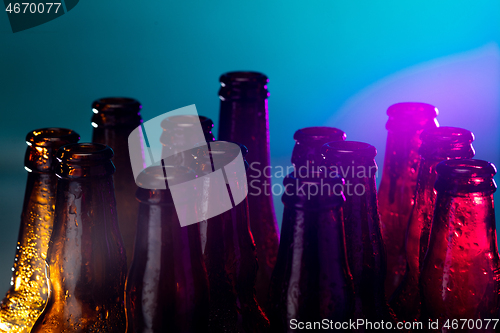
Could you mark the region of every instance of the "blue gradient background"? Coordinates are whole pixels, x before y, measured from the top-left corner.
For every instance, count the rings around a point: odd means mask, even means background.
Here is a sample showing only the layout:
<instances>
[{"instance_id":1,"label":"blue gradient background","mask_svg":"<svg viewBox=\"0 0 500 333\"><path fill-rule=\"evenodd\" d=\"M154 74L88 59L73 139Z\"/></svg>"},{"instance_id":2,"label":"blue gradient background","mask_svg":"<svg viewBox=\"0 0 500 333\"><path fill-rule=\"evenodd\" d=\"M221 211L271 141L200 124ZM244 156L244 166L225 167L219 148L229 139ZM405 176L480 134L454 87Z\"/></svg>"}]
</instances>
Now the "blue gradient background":
<instances>
[{"instance_id":1,"label":"blue gradient background","mask_svg":"<svg viewBox=\"0 0 500 333\"><path fill-rule=\"evenodd\" d=\"M439 121L442 125L459 126L472 130L476 135L476 157L500 164L499 112L500 108L500 4L497 0L472 1L357 1L323 0L303 1L133 1L126 0L90 1L82 1L70 12L51 22L16 34L11 32L6 13L0 15L0 104L2 109L0 139L0 293L8 289L15 250L26 177L23 165L26 133L32 129L51 126L69 127L80 133L84 142L91 139L90 104L95 98L106 96L132 96L143 102L143 116L145 121L168 111L195 103L199 113L217 120L219 105L217 96L219 74L234 70L257 70L270 77L269 111L272 159L274 165L288 166L294 142L292 137L297 128L321 125L336 126L346 131L349 140L366 141L376 146L379 152L377 163L382 167L386 136L386 108L395 102L418 101L435 104L440 110ZM282 206L277 196L276 211L281 220Z\"/></svg>"}]
</instances>

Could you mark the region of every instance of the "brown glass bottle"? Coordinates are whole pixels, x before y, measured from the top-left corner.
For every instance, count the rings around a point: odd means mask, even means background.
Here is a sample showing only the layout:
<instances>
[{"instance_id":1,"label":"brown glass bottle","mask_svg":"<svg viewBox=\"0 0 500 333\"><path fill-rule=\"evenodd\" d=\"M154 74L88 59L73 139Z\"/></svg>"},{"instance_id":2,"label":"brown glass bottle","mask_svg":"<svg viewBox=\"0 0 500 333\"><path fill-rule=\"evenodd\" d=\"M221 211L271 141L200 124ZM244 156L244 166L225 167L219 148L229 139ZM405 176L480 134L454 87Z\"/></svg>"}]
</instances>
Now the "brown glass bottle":
<instances>
[{"instance_id":1,"label":"brown glass bottle","mask_svg":"<svg viewBox=\"0 0 500 333\"><path fill-rule=\"evenodd\" d=\"M317 165L321 158L319 142L325 143L317 131L305 129L298 131L294 137L297 141L292 159L296 169L284 179L284 193L282 199L285 206L281 231L281 238L276 266L273 272L269 293L268 312L272 332L287 332L293 328L293 322L307 322L327 320L335 322L348 320L352 314L354 299L352 281L346 258L342 206L345 200L342 194L343 184L341 178L330 178L325 168L307 168L306 175L299 167ZM344 139L346 135L342 135L337 139ZM306 150L309 154L301 154Z\"/></svg>"},{"instance_id":2,"label":"brown glass bottle","mask_svg":"<svg viewBox=\"0 0 500 333\"><path fill-rule=\"evenodd\" d=\"M143 123L140 113L142 106L137 100L129 98L104 98L94 101L92 105L92 109L94 113L91 123L94 128L93 131L92 142L104 144L110 146L114 152L113 162L116 167L116 171L113 177L115 192L119 226L127 256L127 264L130 265L133 255L133 249L135 238L138 208L139 204L135 198L135 193L137 189L131 166L129 152L129 143L128 139L131 132Z\"/></svg>"},{"instance_id":3,"label":"brown glass bottle","mask_svg":"<svg viewBox=\"0 0 500 333\"><path fill-rule=\"evenodd\" d=\"M127 333L148 332L152 333L173 332L184 332L188 333L205 332L208 326L208 315L209 297L208 280L201 249L199 223L181 227L170 191L167 186L193 179L195 174L183 167L170 168L168 175L169 179L168 184L162 166L146 168L139 176L137 180L140 187L137 192L137 198L140 202L134 258L128 274L126 288Z\"/></svg>"},{"instance_id":4,"label":"brown glass bottle","mask_svg":"<svg viewBox=\"0 0 500 333\"><path fill-rule=\"evenodd\" d=\"M51 289L46 307L32 329L32 333L93 332L106 332L121 333L125 332L124 288L126 273L126 258L117 222L112 175L115 169L111 159L114 153L107 145L83 143L66 145L57 152L58 165L56 167L56 175L58 176L56 206L53 231L50 241L47 259L49 269Z\"/></svg>"},{"instance_id":5,"label":"brown glass bottle","mask_svg":"<svg viewBox=\"0 0 500 333\"><path fill-rule=\"evenodd\" d=\"M258 267L255 246L249 224L248 207L248 202L246 198L239 203L233 204L233 208L221 214L208 219L207 224L207 241L205 249L205 260L209 278L210 294L209 332L267 332L269 325L269 321L258 304L255 293L255 282ZM244 156L247 151L244 146L221 141L209 142L209 149L202 147L194 153L196 157L195 163L192 167L199 178L218 170L214 165L225 165L234 159L240 152ZM207 205L220 205L221 196L214 195L208 198ZM219 186L213 179L204 185L215 188ZM247 186L247 182L239 182L233 185L240 189ZM226 182L226 187L229 193L232 193L230 187ZM234 178L230 175L226 174L227 179ZM208 194L212 191L206 188ZM217 163L213 162L217 159Z\"/></svg>"},{"instance_id":6,"label":"brown glass bottle","mask_svg":"<svg viewBox=\"0 0 500 333\"><path fill-rule=\"evenodd\" d=\"M399 320L410 321L418 320L420 316L420 292L418 282L421 268L427 249L434 211L436 194L434 188L437 175L435 169L437 164L443 160L460 159L471 159L474 155L474 150L471 143L474 139L473 133L465 129L450 127L440 127L435 129L424 130L421 135L422 144L419 150L421 158L414 204L409 220L406 241L406 248L407 268L402 282L390 300L391 304Z\"/></svg>"},{"instance_id":7,"label":"brown glass bottle","mask_svg":"<svg viewBox=\"0 0 500 333\"><path fill-rule=\"evenodd\" d=\"M257 195L248 195L248 203L250 212L250 225L257 249L258 267L256 286L258 300L262 305L266 300L270 279L276 260L279 242L279 231L275 215L271 192L271 181L263 172L270 164L269 129L267 99L269 95L267 88L268 79L265 75L255 72L229 72L220 77L221 87L219 91L219 97L221 101L219 124L219 139L234 142L238 142L246 146L250 152L247 159L250 164L249 175L252 179L253 183L261 191L251 190Z\"/></svg>"},{"instance_id":8,"label":"brown glass bottle","mask_svg":"<svg viewBox=\"0 0 500 333\"><path fill-rule=\"evenodd\" d=\"M380 219L378 210L375 177L377 172L377 166L374 159L377 153L375 147L362 142L347 141L343 142L332 142L323 146L322 154L330 172L344 178L344 187L345 203L343 207L343 212L347 259L353 280L355 299L355 307L354 318L372 321L393 320L393 316L388 306L384 290L386 267L386 255L381 233Z\"/></svg>"},{"instance_id":9,"label":"brown glass bottle","mask_svg":"<svg viewBox=\"0 0 500 333\"><path fill-rule=\"evenodd\" d=\"M434 106L422 103L397 103L388 108L387 112L389 119L386 125L388 133L383 171L378 195L380 216L381 216L382 234L386 248L387 256L387 273L385 287L386 298L389 298L401 282L406 268L405 244L406 231L409 217L413 203L420 159L418 151L421 144L420 135L423 130L439 127L436 118L438 111Z\"/></svg>"},{"instance_id":10,"label":"brown glass bottle","mask_svg":"<svg viewBox=\"0 0 500 333\"><path fill-rule=\"evenodd\" d=\"M493 194L496 190L496 183L492 180L497 171L492 164L481 160L460 159L440 162L436 167L437 177L435 188L437 192L436 203L428 248L421 271L420 284L422 299L422 321L439 320L443 332L457 331L457 327L444 328L446 321L465 319L469 320L498 318L500 296L499 259L496 236ZM487 328L483 326L481 332L494 331L492 324Z\"/></svg>"},{"instance_id":11,"label":"brown glass bottle","mask_svg":"<svg viewBox=\"0 0 500 333\"><path fill-rule=\"evenodd\" d=\"M13 333L30 332L33 325L45 306L48 296L48 290L45 261L54 219L54 209L56 194L56 176L53 169L56 151L63 145L77 142L80 138L78 134L72 130L61 128L44 128L29 132L26 137L26 142L28 146L25 157L25 168L28 172L28 176L15 258L12 269L13 273L11 283L11 287L2 301L0 311L0 332L9 332Z\"/></svg>"}]
</instances>

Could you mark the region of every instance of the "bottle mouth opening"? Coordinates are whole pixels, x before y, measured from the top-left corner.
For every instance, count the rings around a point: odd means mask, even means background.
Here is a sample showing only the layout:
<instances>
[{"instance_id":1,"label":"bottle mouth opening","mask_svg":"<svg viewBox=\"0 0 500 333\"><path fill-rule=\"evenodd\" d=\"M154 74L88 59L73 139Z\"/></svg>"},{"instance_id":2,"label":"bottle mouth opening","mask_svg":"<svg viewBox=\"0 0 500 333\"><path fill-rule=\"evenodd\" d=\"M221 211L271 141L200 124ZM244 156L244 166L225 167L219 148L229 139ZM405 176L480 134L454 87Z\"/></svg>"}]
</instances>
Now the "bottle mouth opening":
<instances>
[{"instance_id":1,"label":"bottle mouth opening","mask_svg":"<svg viewBox=\"0 0 500 333\"><path fill-rule=\"evenodd\" d=\"M235 72L230 72L223 74L220 78L220 82L223 87L228 84L238 84L253 83L257 83L268 84L269 80L266 75L258 72L250 71L233 71Z\"/></svg>"},{"instance_id":2,"label":"bottle mouth opening","mask_svg":"<svg viewBox=\"0 0 500 333\"><path fill-rule=\"evenodd\" d=\"M334 141L343 141L347 138L345 132L337 128L329 127L307 127L296 131L293 138L297 143L301 143L305 142L312 143L316 142L322 145L329 142Z\"/></svg>"},{"instance_id":3,"label":"bottle mouth opening","mask_svg":"<svg viewBox=\"0 0 500 333\"><path fill-rule=\"evenodd\" d=\"M62 128L44 128L30 131L26 137L26 143L30 146L34 145L37 146L45 146L58 143L61 145L72 143L76 143L80 139L80 135L74 131L70 129Z\"/></svg>"},{"instance_id":4,"label":"bottle mouth opening","mask_svg":"<svg viewBox=\"0 0 500 333\"><path fill-rule=\"evenodd\" d=\"M326 160L333 159L345 159L349 158L354 160L358 159L369 160L373 160L378 152L375 147L367 143L354 141L335 141L323 145L321 152Z\"/></svg>"},{"instance_id":5,"label":"bottle mouth opening","mask_svg":"<svg viewBox=\"0 0 500 333\"><path fill-rule=\"evenodd\" d=\"M434 106L429 104L416 102L404 102L391 105L386 112L389 117L400 118L432 119L436 117L439 113L438 109Z\"/></svg>"},{"instance_id":6,"label":"bottle mouth opening","mask_svg":"<svg viewBox=\"0 0 500 333\"><path fill-rule=\"evenodd\" d=\"M97 100L93 102L92 106L94 113L105 112L125 111L126 112L138 112L142 107L139 101L135 99L126 97L108 97L102 98Z\"/></svg>"},{"instance_id":7,"label":"bottle mouth opening","mask_svg":"<svg viewBox=\"0 0 500 333\"><path fill-rule=\"evenodd\" d=\"M71 144L61 147L57 153L57 157L58 161L62 163L67 162L72 163L70 162L76 163L80 162L84 163L87 162L96 162L98 161L109 160L113 157L114 153L110 147L103 144L93 143L74 143L76 144Z\"/></svg>"},{"instance_id":8,"label":"bottle mouth opening","mask_svg":"<svg viewBox=\"0 0 500 333\"><path fill-rule=\"evenodd\" d=\"M439 127L437 128L424 130L421 134L420 137L423 143L440 144L449 144L460 143L469 144L473 142L475 138L472 132L465 129L454 127Z\"/></svg>"}]
</instances>

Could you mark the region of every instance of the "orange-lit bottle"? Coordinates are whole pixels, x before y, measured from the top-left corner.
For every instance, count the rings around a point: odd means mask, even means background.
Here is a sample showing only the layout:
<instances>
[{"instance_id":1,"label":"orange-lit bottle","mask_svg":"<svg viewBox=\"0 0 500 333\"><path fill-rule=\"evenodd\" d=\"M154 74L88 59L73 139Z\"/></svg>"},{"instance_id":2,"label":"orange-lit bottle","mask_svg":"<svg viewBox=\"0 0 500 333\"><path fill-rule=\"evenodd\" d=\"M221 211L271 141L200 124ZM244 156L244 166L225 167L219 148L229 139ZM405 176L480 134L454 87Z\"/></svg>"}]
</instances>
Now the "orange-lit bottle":
<instances>
[{"instance_id":1,"label":"orange-lit bottle","mask_svg":"<svg viewBox=\"0 0 500 333\"><path fill-rule=\"evenodd\" d=\"M168 184L161 166L146 168L139 176L137 180L139 187L137 197L140 203L134 258L127 278L126 289L127 333L147 332L151 333L174 332L183 332L187 333L206 332L208 326L209 302L208 280L201 249L199 223L181 227L171 193L167 186L178 184L195 178L194 173L185 167L172 167L168 172Z\"/></svg>"},{"instance_id":2,"label":"orange-lit bottle","mask_svg":"<svg viewBox=\"0 0 500 333\"><path fill-rule=\"evenodd\" d=\"M422 103L397 103L388 108L387 112L389 119L386 125L388 133L383 170L378 196L380 216L381 216L382 236L386 247L387 259L387 273L385 287L385 295L389 298L401 282L406 268L405 244L406 231L409 217L413 203L420 160L418 150L421 144L420 135L424 129L430 129L438 127L436 119L438 112L434 106Z\"/></svg>"},{"instance_id":3,"label":"orange-lit bottle","mask_svg":"<svg viewBox=\"0 0 500 333\"><path fill-rule=\"evenodd\" d=\"M294 169L283 181L284 186L282 200L285 206L277 261L272 277L267 308L272 332L289 332L299 322L319 322L323 320L337 322L348 321L353 312L354 300L353 286L345 251L344 225L342 213L344 198L342 193L343 183L341 178L330 178L330 173L322 162L321 149L322 145L331 140L345 140L345 133L335 128L305 128L296 132L294 136L296 143L292 157Z\"/></svg>"},{"instance_id":4,"label":"orange-lit bottle","mask_svg":"<svg viewBox=\"0 0 500 333\"><path fill-rule=\"evenodd\" d=\"M459 321L464 319L475 321L471 328L479 328L476 319L498 319L499 303L500 299L499 258L497 245L493 193L497 190L493 177L496 173L495 167L486 161L469 159L443 161L436 166L437 177L435 188L437 192L436 203L428 248L421 271L420 282L422 301L422 321L438 321L442 332L457 331L457 327L453 325L453 319ZM495 331L492 323L486 330L486 322L482 322L481 332ZM446 327L447 321L450 326Z\"/></svg>"},{"instance_id":5,"label":"orange-lit bottle","mask_svg":"<svg viewBox=\"0 0 500 333\"><path fill-rule=\"evenodd\" d=\"M355 303L354 318L372 321L393 320L393 315L388 306L384 291L386 267L386 256L381 234L377 200L375 177L377 172L377 166L374 159L377 153L375 147L363 142L345 141L325 144L321 150L330 172L336 173L344 178L345 183L344 188L345 203L343 207L344 224L347 258L354 285Z\"/></svg>"},{"instance_id":6,"label":"orange-lit bottle","mask_svg":"<svg viewBox=\"0 0 500 333\"><path fill-rule=\"evenodd\" d=\"M253 185L252 193L248 197L248 202L250 214L250 225L257 249L258 267L256 286L258 301L262 304L266 302L270 279L276 260L279 242L279 231L276 219L271 191L271 180L264 171L270 166L270 153L268 107L267 101L269 94L267 86L269 80L264 74L253 72L229 72L220 77L221 87L219 91L219 97L221 101L220 108L219 128L218 139L240 143L248 147L249 153L247 159L250 164L249 179Z\"/></svg>"},{"instance_id":7,"label":"orange-lit bottle","mask_svg":"<svg viewBox=\"0 0 500 333\"><path fill-rule=\"evenodd\" d=\"M126 258L117 222L112 175L115 169L111 159L114 153L107 145L83 143L66 145L57 152L58 164L55 171L58 177L56 207L53 232L50 241L47 259L50 277L50 292L46 307L32 329L31 333L94 332L106 332L121 333L125 332L124 289L126 274Z\"/></svg>"},{"instance_id":8,"label":"orange-lit bottle","mask_svg":"<svg viewBox=\"0 0 500 333\"><path fill-rule=\"evenodd\" d=\"M420 292L418 282L421 268L427 249L434 211L436 194L434 187L437 175L435 169L437 164L443 160L460 159L468 159L474 157L474 151L472 144L474 137L470 131L464 129L451 127L441 127L430 130L424 130L421 135L422 144L419 150L421 158L414 205L410 216L406 241L407 268L402 283L393 295L391 300L391 305L399 320L412 321L418 320L420 313Z\"/></svg>"},{"instance_id":9,"label":"orange-lit bottle","mask_svg":"<svg viewBox=\"0 0 500 333\"><path fill-rule=\"evenodd\" d=\"M136 186L131 166L129 152L129 143L128 139L131 132L143 123L140 112L142 107L136 99L111 97L99 99L93 102L92 109L94 113L91 123L94 128L92 138L92 142L104 144L112 148L114 152L113 163L117 169L113 177L114 182L119 228L122 236L127 258L127 264L130 265L133 255L133 249L135 238L138 208L139 204L135 198Z\"/></svg>"},{"instance_id":10,"label":"orange-lit bottle","mask_svg":"<svg viewBox=\"0 0 500 333\"><path fill-rule=\"evenodd\" d=\"M11 287L1 303L0 316L0 332L9 332L14 333L29 332L45 306L48 296L48 290L45 261L54 219L54 207L56 199L56 182L57 178L54 172L55 154L60 147L64 145L77 142L80 138L78 134L72 130L60 128L44 128L29 132L26 138L27 148L25 159L25 169L29 172L27 182L15 259L12 269L13 273L11 283Z\"/></svg>"}]
</instances>

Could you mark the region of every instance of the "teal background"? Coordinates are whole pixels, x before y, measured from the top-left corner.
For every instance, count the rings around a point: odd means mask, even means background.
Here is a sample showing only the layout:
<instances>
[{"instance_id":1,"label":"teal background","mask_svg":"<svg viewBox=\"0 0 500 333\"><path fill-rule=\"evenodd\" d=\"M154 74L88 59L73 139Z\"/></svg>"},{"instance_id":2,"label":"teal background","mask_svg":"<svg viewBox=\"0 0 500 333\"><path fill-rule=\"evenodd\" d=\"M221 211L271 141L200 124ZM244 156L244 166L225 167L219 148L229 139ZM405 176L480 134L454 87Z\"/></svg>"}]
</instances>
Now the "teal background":
<instances>
[{"instance_id":1,"label":"teal background","mask_svg":"<svg viewBox=\"0 0 500 333\"><path fill-rule=\"evenodd\" d=\"M81 134L83 142L91 139L91 101L102 96L131 96L142 101L144 121L185 105L196 104L199 113L218 120L218 78L223 72L235 70L257 70L270 76L269 115L273 165L288 166L293 145L293 132L302 127L320 125L336 126L346 131L349 139L369 142L379 149L378 164L382 166L386 135L385 125L387 107L395 102L418 101L434 104L440 109L440 124L464 127L475 132L477 157L500 165L499 129L500 93L500 3L496 0L386 1L324 0L302 1L136 1L122 0L94 1L86 0L58 19L28 30L13 34L6 13L0 13L0 102L1 108L0 157L0 292L7 290L14 256L26 177L23 165L26 132L36 128L57 126L72 128ZM282 207L278 196L276 202L278 218L281 219Z\"/></svg>"}]
</instances>

